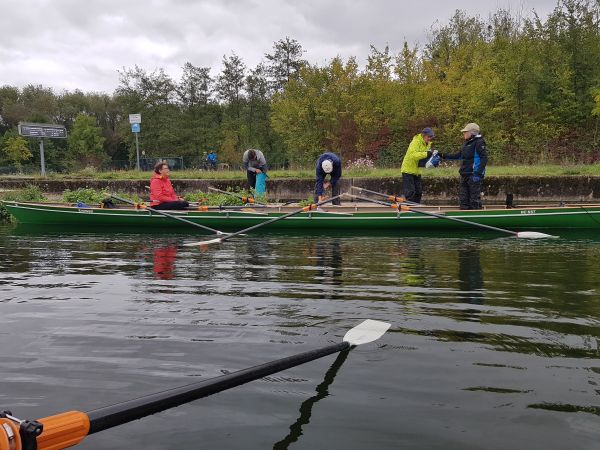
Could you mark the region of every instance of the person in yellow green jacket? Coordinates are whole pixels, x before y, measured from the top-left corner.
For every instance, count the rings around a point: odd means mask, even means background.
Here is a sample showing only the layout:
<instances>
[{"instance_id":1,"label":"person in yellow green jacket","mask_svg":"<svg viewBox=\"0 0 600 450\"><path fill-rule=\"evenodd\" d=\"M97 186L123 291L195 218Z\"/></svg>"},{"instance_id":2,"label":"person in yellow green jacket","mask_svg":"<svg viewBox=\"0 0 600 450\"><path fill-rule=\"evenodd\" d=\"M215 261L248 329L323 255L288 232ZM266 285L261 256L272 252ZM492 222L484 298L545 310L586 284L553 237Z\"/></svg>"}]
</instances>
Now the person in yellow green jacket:
<instances>
[{"instance_id":1,"label":"person in yellow green jacket","mask_svg":"<svg viewBox=\"0 0 600 450\"><path fill-rule=\"evenodd\" d=\"M420 203L422 195L422 187L421 176L425 161L433 155L431 148L432 141L435 135L432 129L428 127L423 129L420 133L414 136L408 148L403 160L401 168L403 192L405 199L410 202Z\"/></svg>"}]
</instances>

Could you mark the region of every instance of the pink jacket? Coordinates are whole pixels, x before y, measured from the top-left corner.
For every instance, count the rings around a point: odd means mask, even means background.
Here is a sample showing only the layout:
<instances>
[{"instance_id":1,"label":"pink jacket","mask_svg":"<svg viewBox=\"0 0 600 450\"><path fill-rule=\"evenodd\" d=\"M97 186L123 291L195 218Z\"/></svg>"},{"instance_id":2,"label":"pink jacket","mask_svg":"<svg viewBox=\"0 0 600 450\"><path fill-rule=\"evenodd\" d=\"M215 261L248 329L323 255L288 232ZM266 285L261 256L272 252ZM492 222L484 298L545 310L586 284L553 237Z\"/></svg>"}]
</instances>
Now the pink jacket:
<instances>
[{"instance_id":1,"label":"pink jacket","mask_svg":"<svg viewBox=\"0 0 600 450\"><path fill-rule=\"evenodd\" d=\"M155 206L165 202L175 201L179 200L178 196L176 195L174 190L168 177L164 177L159 174L153 173L150 184L150 198L152 202L150 206Z\"/></svg>"}]
</instances>

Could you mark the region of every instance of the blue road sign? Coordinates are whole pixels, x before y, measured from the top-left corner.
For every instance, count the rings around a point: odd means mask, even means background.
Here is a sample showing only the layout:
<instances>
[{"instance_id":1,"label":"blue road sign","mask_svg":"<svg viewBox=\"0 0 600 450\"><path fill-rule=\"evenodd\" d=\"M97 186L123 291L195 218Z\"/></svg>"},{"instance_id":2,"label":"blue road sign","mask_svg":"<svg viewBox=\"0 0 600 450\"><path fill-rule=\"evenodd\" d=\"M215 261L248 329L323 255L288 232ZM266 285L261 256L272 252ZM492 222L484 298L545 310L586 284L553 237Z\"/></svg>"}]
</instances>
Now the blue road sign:
<instances>
[{"instance_id":1,"label":"blue road sign","mask_svg":"<svg viewBox=\"0 0 600 450\"><path fill-rule=\"evenodd\" d=\"M139 123L132 123L131 125L131 129L133 133L139 133L141 130L141 124Z\"/></svg>"}]
</instances>

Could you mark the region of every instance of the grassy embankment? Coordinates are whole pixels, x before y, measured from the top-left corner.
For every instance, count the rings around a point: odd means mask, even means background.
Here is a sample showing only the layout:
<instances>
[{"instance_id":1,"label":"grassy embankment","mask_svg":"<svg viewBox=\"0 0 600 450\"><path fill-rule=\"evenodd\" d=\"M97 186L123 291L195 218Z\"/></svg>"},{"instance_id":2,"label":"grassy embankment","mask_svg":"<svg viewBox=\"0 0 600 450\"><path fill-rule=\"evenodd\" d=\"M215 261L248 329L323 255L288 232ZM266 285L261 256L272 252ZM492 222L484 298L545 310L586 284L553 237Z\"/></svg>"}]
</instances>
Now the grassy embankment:
<instances>
[{"instance_id":1,"label":"grassy embankment","mask_svg":"<svg viewBox=\"0 0 600 450\"><path fill-rule=\"evenodd\" d=\"M600 164L592 165L540 165L488 166L486 172L488 176L548 176L548 177L573 175L592 176L600 176ZM121 180L148 180L151 172L125 171L96 172L84 170L79 172L64 174L58 174L50 173L47 178L56 180L67 179ZM230 180L245 179L245 171L217 171L184 170L171 172L171 179L212 179ZM396 177L400 176L400 168L372 169L371 170L357 169L344 171L343 177L364 177L377 178ZM275 170L269 171L269 179L287 179L291 178L306 179L314 179L314 170L301 169L299 170ZM445 163L445 166L432 170L424 170L424 177L457 177L458 164ZM42 179L37 175L21 175L27 178ZM13 175L9 178L19 178L19 175Z\"/></svg>"}]
</instances>

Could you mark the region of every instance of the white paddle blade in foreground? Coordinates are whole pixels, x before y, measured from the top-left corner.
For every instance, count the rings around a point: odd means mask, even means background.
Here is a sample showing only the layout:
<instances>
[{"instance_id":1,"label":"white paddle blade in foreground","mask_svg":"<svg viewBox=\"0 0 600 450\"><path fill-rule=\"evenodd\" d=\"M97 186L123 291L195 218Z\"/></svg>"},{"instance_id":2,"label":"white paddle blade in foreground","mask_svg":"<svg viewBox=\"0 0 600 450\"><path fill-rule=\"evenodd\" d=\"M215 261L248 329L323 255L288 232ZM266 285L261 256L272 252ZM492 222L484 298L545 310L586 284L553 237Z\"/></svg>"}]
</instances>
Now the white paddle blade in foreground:
<instances>
[{"instance_id":1,"label":"white paddle blade in foreground","mask_svg":"<svg viewBox=\"0 0 600 450\"><path fill-rule=\"evenodd\" d=\"M544 239L549 238L554 239L559 237L539 232L526 231L524 232L517 232L516 235L517 238L534 239Z\"/></svg>"},{"instance_id":2,"label":"white paddle blade in foreground","mask_svg":"<svg viewBox=\"0 0 600 450\"><path fill-rule=\"evenodd\" d=\"M371 342L378 339L390 328L391 324L389 323L368 319L348 331L344 336L343 341L348 342L350 345L355 346Z\"/></svg>"},{"instance_id":3,"label":"white paddle blade in foreground","mask_svg":"<svg viewBox=\"0 0 600 450\"><path fill-rule=\"evenodd\" d=\"M222 238L217 238L205 241L201 241L183 244L184 247L193 247L200 246L209 245L217 243L221 243L223 241Z\"/></svg>"}]
</instances>

